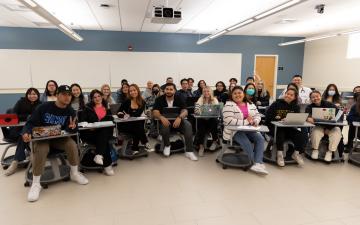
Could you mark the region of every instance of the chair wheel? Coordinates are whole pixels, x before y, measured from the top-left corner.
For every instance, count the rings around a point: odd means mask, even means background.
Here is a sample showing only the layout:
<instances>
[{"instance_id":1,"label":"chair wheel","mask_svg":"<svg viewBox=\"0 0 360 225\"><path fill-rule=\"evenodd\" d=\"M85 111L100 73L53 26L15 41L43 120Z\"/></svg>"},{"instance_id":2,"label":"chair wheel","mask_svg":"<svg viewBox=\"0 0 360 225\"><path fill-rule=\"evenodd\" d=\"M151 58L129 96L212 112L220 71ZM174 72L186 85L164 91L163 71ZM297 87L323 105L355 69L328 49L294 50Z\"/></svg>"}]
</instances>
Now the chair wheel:
<instances>
[{"instance_id":1,"label":"chair wheel","mask_svg":"<svg viewBox=\"0 0 360 225\"><path fill-rule=\"evenodd\" d=\"M148 158L146 157L148 157L147 153L144 157Z\"/></svg>"},{"instance_id":2,"label":"chair wheel","mask_svg":"<svg viewBox=\"0 0 360 225\"><path fill-rule=\"evenodd\" d=\"M225 165L222 166L223 169L227 169L228 167Z\"/></svg>"},{"instance_id":3,"label":"chair wheel","mask_svg":"<svg viewBox=\"0 0 360 225\"><path fill-rule=\"evenodd\" d=\"M41 187L42 185L43 189L48 189L48 184L42 184Z\"/></svg>"},{"instance_id":4,"label":"chair wheel","mask_svg":"<svg viewBox=\"0 0 360 225\"><path fill-rule=\"evenodd\" d=\"M217 163L219 163L219 160L217 159L214 161Z\"/></svg>"},{"instance_id":5,"label":"chair wheel","mask_svg":"<svg viewBox=\"0 0 360 225\"><path fill-rule=\"evenodd\" d=\"M67 177L62 180L65 182L66 182L70 181L70 177Z\"/></svg>"},{"instance_id":6,"label":"chair wheel","mask_svg":"<svg viewBox=\"0 0 360 225\"><path fill-rule=\"evenodd\" d=\"M26 181L24 184L24 187L29 187L30 185L30 183Z\"/></svg>"},{"instance_id":7,"label":"chair wheel","mask_svg":"<svg viewBox=\"0 0 360 225\"><path fill-rule=\"evenodd\" d=\"M3 166L3 169L6 170L7 170L9 166Z\"/></svg>"},{"instance_id":8,"label":"chair wheel","mask_svg":"<svg viewBox=\"0 0 360 225\"><path fill-rule=\"evenodd\" d=\"M85 173L85 169L81 169L79 170L81 173Z\"/></svg>"}]
</instances>

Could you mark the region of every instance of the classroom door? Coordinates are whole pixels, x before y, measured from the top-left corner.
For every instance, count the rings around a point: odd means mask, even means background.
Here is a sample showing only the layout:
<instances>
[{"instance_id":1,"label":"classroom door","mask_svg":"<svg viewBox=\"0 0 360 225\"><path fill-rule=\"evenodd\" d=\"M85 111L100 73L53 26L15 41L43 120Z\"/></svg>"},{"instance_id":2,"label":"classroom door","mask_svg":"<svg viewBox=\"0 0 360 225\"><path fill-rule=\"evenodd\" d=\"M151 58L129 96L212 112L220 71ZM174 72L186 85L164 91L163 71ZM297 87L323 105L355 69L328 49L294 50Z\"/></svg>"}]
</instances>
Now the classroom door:
<instances>
[{"instance_id":1,"label":"classroom door","mask_svg":"<svg viewBox=\"0 0 360 225\"><path fill-rule=\"evenodd\" d=\"M274 91L276 91L276 87L273 86L277 83L275 83L275 76L277 60L277 56L262 56L258 55L260 56L255 56L255 66L254 70L255 74L259 75L263 81L267 90L268 90L271 96L272 98L274 94Z\"/></svg>"}]
</instances>

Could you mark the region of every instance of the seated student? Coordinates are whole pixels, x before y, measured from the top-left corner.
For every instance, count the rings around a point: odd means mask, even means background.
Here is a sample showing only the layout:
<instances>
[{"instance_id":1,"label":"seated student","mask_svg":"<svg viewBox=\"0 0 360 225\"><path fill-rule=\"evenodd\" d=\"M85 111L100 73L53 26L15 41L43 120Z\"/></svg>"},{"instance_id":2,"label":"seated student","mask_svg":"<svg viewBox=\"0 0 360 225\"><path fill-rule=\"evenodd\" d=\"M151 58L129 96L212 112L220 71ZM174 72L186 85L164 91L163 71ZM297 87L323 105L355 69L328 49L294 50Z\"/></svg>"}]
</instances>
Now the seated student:
<instances>
[{"instance_id":1,"label":"seated student","mask_svg":"<svg viewBox=\"0 0 360 225\"><path fill-rule=\"evenodd\" d=\"M256 104L257 101L256 96L256 88L254 83L249 83L245 86L244 90L246 97L246 98L250 103L255 104Z\"/></svg>"},{"instance_id":2,"label":"seated student","mask_svg":"<svg viewBox=\"0 0 360 225\"><path fill-rule=\"evenodd\" d=\"M199 146L199 156L203 156L204 152L204 147L203 142L204 144L205 134L206 134L210 132L212 136L212 143L209 149L212 151L216 150L216 149L218 145L218 132L217 128L218 126L218 122L217 118L209 118L205 119L198 119L198 121L197 126L198 124L197 132L195 138L195 145ZM207 86L203 88L203 93L196 103L194 112L198 115L201 114L201 107L204 105L214 105L219 104L218 100L212 95L212 91L210 87Z\"/></svg>"},{"instance_id":3,"label":"seated student","mask_svg":"<svg viewBox=\"0 0 360 225\"><path fill-rule=\"evenodd\" d=\"M41 96L40 100L41 102L56 101L56 95L58 87L58 86L57 82L53 80L49 80L48 82L47 80L45 91Z\"/></svg>"},{"instance_id":4,"label":"seated student","mask_svg":"<svg viewBox=\"0 0 360 225\"><path fill-rule=\"evenodd\" d=\"M145 101L141 98L139 87L135 84L131 84L129 90L130 98L123 103L120 108L118 115L122 117L126 116L134 117L138 117L145 116L144 112L145 108ZM119 131L125 133L131 134L133 137L133 144L132 146L133 154L137 154L139 151L139 140L145 147L145 151L151 151L151 148L145 133L144 125L145 121L132 121L134 122L123 123L118 126Z\"/></svg>"},{"instance_id":5,"label":"seated student","mask_svg":"<svg viewBox=\"0 0 360 225\"><path fill-rule=\"evenodd\" d=\"M180 97L184 103L185 101L186 103L186 99L189 97L193 97L193 94L188 90L189 88L188 84L188 80L185 78L180 81L181 87L181 89L177 91L176 90L176 95Z\"/></svg>"},{"instance_id":6,"label":"seated student","mask_svg":"<svg viewBox=\"0 0 360 225\"><path fill-rule=\"evenodd\" d=\"M318 150L321 140L325 135L329 135L329 148L325 156L324 160L328 162L332 161L332 154L336 151L342 137L341 131L340 127L329 125L316 125L312 130L310 135L312 147L312 151L311 158L314 159L318 159L319 152ZM305 113L309 113L308 122L314 124L315 122L312 116L312 108L332 108L336 109L336 105L327 101L321 99L321 93L316 90L311 92L310 97L312 103L306 107Z\"/></svg>"},{"instance_id":7,"label":"seated student","mask_svg":"<svg viewBox=\"0 0 360 225\"><path fill-rule=\"evenodd\" d=\"M161 86L161 90L164 91L167 84L169 83L173 84L174 82L172 77L167 77L166 82L166 83Z\"/></svg>"},{"instance_id":8,"label":"seated student","mask_svg":"<svg viewBox=\"0 0 360 225\"><path fill-rule=\"evenodd\" d=\"M57 90L57 100L54 102L49 102L39 105L32 114L30 118L23 129L22 134L23 141L27 143L31 141L32 130L34 127L56 125L61 125L61 129L70 132L76 131L77 125L76 126L75 111L70 107L71 97L71 92L70 87L66 85L61 85ZM69 161L71 170L70 175L72 180L80 184L84 185L88 183L88 179L81 174L78 170L79 158L78 150L76 142L70 137L66 137L64 138L59 138L34 142L32 152L32 166L33 178L31 187L28 194L28 201L33 202L38 200L41 189L40 181L40 177L43 172L46 161L50 148L51 147L66 151L68 161Z\"/></svg>"},{"instance_id":9,"label":"seated student","mask_svg":"<svg viewBox=\"0 0 360 225\"><path fill-rule=\"evenodd\" d=\"M198 88L195 92L194 90L194 97L200 97L202 94L202 89L206 86L206 82L204 80L200 80L198 83Z\"/></svg>"},{"instance_id":10,"label":"seated student","mask_svg":"<svg viewBox=\"0 0 360 225\"><path fill-rule=\"evenodd\" d=\"M108 105L116 103L115 102L115 100L113 99L110 87L108 84L105 84L101 86L101 92L103 93L103 97L106 102L107 102L108 108L111 107Z\"/></svg>"},{"instance_id":11,"label":"seated student","mask_svg":"<svg viewBox=\"0 0 360 225\"><path fill-rule=\"evenodd\" d=\"M237 85L238 80L235 78L230 78L229 81L229 90L231 85L232 87L232 85L235 86Z\"/></svg>"},{"instance_id":12,"label":"seated student","mask_svg":"<svg viewBox=\"0 0 360 225\"><path fill-rule=\"evenodd\" d=\"M117 91L116 96L117 94L117 100L116 102L121 104L127 100L129 96L129 84L127 83L123 83L125 84L122 84L121 88Z\"/></svg>"},{"instance_id":13,"label":"seated student","mask_svg":"<svg viewBox=\"0 0 360 225\"><path fill-rule=\"evenodd\" d=\"M41 104L40 100L40 95L39 91L35 88L29 88L26 92L25 96L18 100L13 109L13 113L17 114L20 122L26 121L29 116L30 116L37 106ZM25 150L30 151L29 145L22 140L21 136L21 132L22 128L20 127L14 127L9 129L10 139L17 141L17 145L15 153L14 158L7 170L6 170L4 175L9 176L16 172L19 162L26 160Z\"/></svg>"},{"instance_id":14,"label":"seated student","mask_svg":"<svg viewBox=\"0 0 360 225\"><path fill-rule=\"evenodd\" d=\"M257 91L255 96L257 100L256 103L257 106L269 106L270 95L269 91L266 90L264 83L261 79L260 81L257 82L256 87Z\"/></svg>"},{"instance_id":15,"label":"seated student","mask_svg":"<svg viewBox=\"0 0 360 225\"><path fill-rule=\"evenodd\" d=\"M159 85L158 84L154 84L152 87L152 95L148 97L145 99L146 107L146 108L151 110L153 107L155 103L156 98L160 96L161 94L161 90Z\"/></svg>"},{"instance_id":16,"label":"seated student","mask_svg":"<svg viewBox=\"0 0 360 225\"><path fill-rule=\"evenodd\" d=\"M300 75L294 75L292 79L292 83L296 85L299 93L299 99L301 100L300 104L308 104L310 103L310 99L309 96L312 90L310 88L302 86L302 76ZM282 98L284 95L287 89L285 89L281 94L279 97L280 98Z\"/></svg>"},{"instance_id":17,"label":"seated student","mask_svg":"<svg viewBox=\"0 0 360 225\"><path fill-rule=\"evenodd\" d=\"M298 86L294 83L289 83L287 86L286 90L290 89L294 89L298 92L299 91ZM284 90L283 93L280 94L279 99L284 99L285 94ZM298 104L302 104L302 101L300 97L298 95L297 102Z\"/></svg>"},{"instance_id":18,"label":"seated student","mask_svg":"<svg viewBox=\"0 0 360 225\"><path fill-rule=\"evenodd\" d=\"M198 160L196 156L193 151L192 131L192 127L190 123L185 118L188 113L186 108L186 104L182 101L180 97L175 96L175 85L171 83L167 83L165 87L165 94L161 96L156 99L155 104L153 108L153 117L160 120L160 134L162 135L162 139L165 145L163 153L167 158L170 154L170 129L172 128L179 129L184 134L185 138L185 144L186 148L185 156L194 161ZM180 107L181 112L174 121L169 121L163 114L163 110L167 107Z\"/></svg>"},{"instance_id":19,"label":"seated student","mask_svg":"<svg viewBox=\"0 0 360 225\"><path fill-rule=\"evenodd\" d=\"M341 97L338 90L337 86L334 84L329 84L325 90L322 96L322 100L329 102L333 104L338 108L340 107L342 102Z\"/></svg>"},{"instance_id":20,"label":"seated student","mask_svg":"<svg viewBox=\"0 0 360 225\"><path fill-rule=\"evenodd\" d=\"M121 85L125 84L129 84L128 80L126 79L122 79L121 81Z\"/></svg>"},{"instance_id":21,"label":"seated student","mask_svg":"<svg viewBox=\"0 0 360 225\"><path fill-rule=\"evenodd\" d=\"M355 103L351 108L349 113L347 117L347 119L349 126L348 141L346 146L347 148L347 152L350 152L353 147L353 141L355 137L355 127L353 126L353 122L360 122L360 92L356 92L358 93L355 93L354 98ZM360 136L360 131L357 138L359 138Z\"/></svg>"},{"instance_id":22,"label":"seated student","mask_svg":"<svg viewBox=\"0 0 360 225\"><path fill-rule=\"evenodd\" d=\"M104 173L109 176L115 175L112 167L111 150L109 142L113 135L113 127L106 127L104 128L100 128L80 131L80 135L81 139L87 143L94 144L96 148L95 150L96 154L94 158L95 163L104 167ZM113 119L111 112L108 108L106 100L103 97L103 93L96 89L90 92L90 100L81 114L81 122L86 122L91 123L103 121L112 121Z\"/></svg>"},{"instance_id":23,"label":"seated student","mask_svg":"<svg viewBox=\"0 0 360 225\"><path fill-rule=\"evenodd\" d=\"M225 104L228 99L228 95L225 84L223 83L225 82L219 81L218 81L215 86L216 88L213 93L214 97L216 97L219 103L220 102L221 102Z\"/></svg>"},{"instance_id":24,"label":"seated student","mask_svg":"<svg viewBox=\"0 0 360 225\"><path fill-rule=\"evenodd\" d=\"M88 96L83 94L82 90L79 84L73 83L70 87L72 93L71 106L75 111L83 110L88 101Z\"/></svg>"},{"instance_id":25,"label":"seated student","mask_svg":"<svg viewBox=\"0 0 360 225\"><path fill-rule=\"evenodd\" d=\"M293 142L295 150L291 157L300 165L304 165L304 162L300 154L303 153L305 147L307 142L307 137L306 133L298 130L292 127L278 127L277 132L276 142L277 150L277 163L280 167L285 165L283 153L283 145L286 140L290 140ZM279 99L270 105L270 106L266 113L266 117L265 124L269 127L270 135L274 136L274 125L270 122L275 121L280 121L284 119L288 113L300 113L300 108L297 102L298 96L297 90L293 88L289 88L285 93L284 99Z\"/></svg>"},{"instance_id":26,"label":"seated student","mask_svg":"<svg viewBox=\"0 0 360 225\"><path fill-rule=\"evenodd\" d=\"M246 84L253 83L251 84L255 84L255 80L254 77L250 76L246 78Z\"/></svg>"},{"instance_id":27,"label":"seated student","mask_svg":"<svg viewBox=\"0 0 360 225\"><path fill-rule=\"evenodd\" d=\"M192 78L188 78L188 82L189 88L188 86L189 91L193 94L194 90L193 89L194 79Z\"/></svg>"},{"instance_id":28,"label":"seated student","mask_svg":"<svg viewBox=\"0 0 360 225\"><path fill-rule=\"evenodd\" d=\"M244 125L248 126L258 126L261 120L260 116L257 110L255 105L248 101L242 87L238 86L235 86L232 91L230 95L230 100L226 102L223 111L224 128L223 135L224 140L229 140L231 132L228 128L228 126L240 126ZM237 131L232 140L236 141L244 151L246 151L250 159L255 164L249 169L257 173L268 174L265 167L263 161L264 143L265 141L262 135L258 132Z\"/></svg>"},{"instance_id":29,"label":"seated student","mask_svg":"<svg viewBox=\"0 0 360 225\"><path fill-rule=\"evenodd\" d=\"M146 98L151 96L152 95L152 91L153 83L152 81L147 81L147 86L145 90L144 90L142 94L141 94L143 99L147 99Z\"/></svg>"}]
</instances>

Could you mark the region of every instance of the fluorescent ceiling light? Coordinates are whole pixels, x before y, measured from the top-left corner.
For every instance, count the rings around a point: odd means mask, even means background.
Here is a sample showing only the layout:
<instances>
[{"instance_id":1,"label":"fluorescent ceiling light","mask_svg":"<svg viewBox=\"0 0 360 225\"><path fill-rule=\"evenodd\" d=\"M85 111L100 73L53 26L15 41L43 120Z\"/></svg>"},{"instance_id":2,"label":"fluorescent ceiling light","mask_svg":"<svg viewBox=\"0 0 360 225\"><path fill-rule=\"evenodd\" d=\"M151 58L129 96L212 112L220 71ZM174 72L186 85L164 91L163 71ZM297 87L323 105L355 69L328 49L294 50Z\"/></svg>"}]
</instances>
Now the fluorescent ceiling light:
<instances>
[{"instance_id":1,"label":"fluorescent ceiling light","mask_svg":"<svg viewBox=\"0 0 360 225\"><path fill-rule=\"evenodd\" d=\"M255 19L260 19L268 16L283 10L292 6L302 1L300 0L293 0L289 1L276 7L264 12L265 13L258 14L260 15L255 16Z\"/></svg>"},{"instance_id":2,"label":"fluorescent ceiling light","mask_svg":"<svg viewBox=\"0 0 360 225\"><path fill-rule=\"evenodd\" d=\"M344 32L342 32L341 35L349 35L353 34L360 33L360 29L356 30L355 30Z\"/></svg>"},{"instance_id":3,"label":"fluorescent ceiling light","mask_svg":"<svg viewBox=\"0 0 360 225\"><path fill-rule=\"evenodd\" d=\"M292 41L278 44L280 45L278 46L284 46L296 44L303 43L305 42L305 39L299 39L301 40Z\"/></svg>"},{"instance_id":4,"label":"fluorescent ceiling light","mask_svg":"<svg viewBox=\"0 0 360 225\"><path fill-rule=\"evenodd\" d=\"M224 31L221 31L210 36L209 35L209 39L213 39L218 37L228 32L227 30L222 30Z\"/></svg>"},{"instance_id":5,"label":"fluorescent ceiling light","mask_svg":"<svg viewBox=\"0 0 360 225\"><path fill-rule=\"evenodd\" d=\"M36 7L38 5L36 3L31 0L24 0L26 3L32 7Z\"/></svg>"},{"instance_id":6,"label":"fluorescent ceiling light","mask_svg":"<svg viewBox=\"0 0 360 225\"><path fill-rule=\"evenodd\" d=\"M64 33L68 36L77 41L82 41L83 39L82 37L69 27L67 26L56 17L44 8L34 1L32 0L17 0L21 3L31 9L37 14L42 17L49 22L57 27Z\"/></svg>"},{"instance_id":7,"label":"fluorescent ceiling light","mask_svg":"<svg viewBox=\"0 0 360 225\"><path fill-rule=\"evenodd\" d=\"M254 19L251 18L251 19L246 20L242 22L232 26L226 29L229 31L232 31L248 24L254 22Z\"/></svg>"},{"instance_id":8,"label":"fluorescent ceiling light","mask_svg":"<svg viewBox=\"0 0 360 225\"><path fill-rule=\"evenodd\" d=\"M337 34L331 34L329 35L325 35L316 37L306 38L305 41L308 42L318 40L329 38L334 37L339 35Z\"/></svg>"},{"instance_id":9,"label":"fluorescent ceiling light","mask_svg":"<svg viewBox=\"0 0 360 225\"><path fill-rule=\"evenodd\" d=\"M216 38L236 29L240 28L255 22L262 19L266 18L266 17L282 11L298 4L308 1L309 0L290 0L273 8L251 17L243 21L229 27L217 33L208 36L198 41L197 44L199 45L209 41L209 39L211 40Z\"/></svg>"}]
</instances>

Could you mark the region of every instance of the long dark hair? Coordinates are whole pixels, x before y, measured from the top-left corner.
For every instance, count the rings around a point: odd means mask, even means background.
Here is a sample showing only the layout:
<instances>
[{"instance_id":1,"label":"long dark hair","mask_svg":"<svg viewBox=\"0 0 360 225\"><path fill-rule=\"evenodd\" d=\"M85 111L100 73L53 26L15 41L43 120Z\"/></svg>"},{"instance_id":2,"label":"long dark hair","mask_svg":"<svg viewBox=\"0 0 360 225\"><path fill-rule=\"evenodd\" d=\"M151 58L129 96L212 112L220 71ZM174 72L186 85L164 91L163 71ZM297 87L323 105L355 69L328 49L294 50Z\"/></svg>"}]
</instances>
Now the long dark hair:
<instances>
[{"instance_id":1,"label":"long dark hair","mask_svg":"<svg viewBox=\"0 0 360 225\"><path fill-rule=\"evenodd\" d=\"M329 98L328 92L331 87L333 87L335 90L335 95L333 97L333 103L340 103L341 101L341 97L338 90L337 86L334 84L329 84L326 88L322 96L322 99L326 101L327 101L328 96Z\"/></svg>"},{"instance_id":2,"label":"long dark hair","mask_svg":"<svg viewBox=\"0 0 360 225\"><path fill-rule=\"evenodd\" d=\"M197 86L198 86L198 90L202 93L202 89L200 85L202 81L203 82L205 83L205 87L206 85L206 84L205 80L199 80Z\"/></svg>"},{"instance_id":3,"label":"long dark hair","mask_svg":"<svg viewBox=\"0 0 360 225\"><path fill-rule=\"evenodd\" d=\"M299 94L298 89L292 88L294 87L290 87L286 90L285 94L289 91L293 91L295 95L295 99L289 104L298 104L298 102Z\"/></svg>"},{"instance_id":4,"label":"long dark hair","mask_svg":"<svg viewBox=\"0 0 360 225\"><path fill-rule=\"evenodd\" d=\"M34 103L34 104L38 104L40 101L40 94L38 90L38 89L31 87L32 88L28 88L25 94L25 98L27 102L28 101L30 102L29 98L28 100L28 96L31 92L35 92L35 93L38 97L38 98Z\"/></svg>"},{"instance_id":5,"label":"long dark hair","mask_svg":"<svg viewBox=\"0 0 360 225\"><path fill-rule=\"evenodd\" d=\"M138 94L136 98L134 99L139 108L140 108L144 105L144 101L141 95L140 90L138 86L139 85L133 84L132 83L129 87L129 91L130 93L130 88L133 87L136 89L137 93ZM132 100L132 98L129 93L129 99Z\"/></svg>"},{"instance_id":6,"label":"long dark hair","mask_svg":"<svg viewBox=\"0 0 360 225\"><path fill-rule=\"evenodd\" d=\"M252 103L247 99L246 94L244 91L244 89L240 86L236 86L231 90L229 98L231 101L235 101L233 99L233 94L235 90L239 90L243 92L244 94L243 102L248 103Z\"/></svg>"},{"instance_id":7,"label":"long dark hair","mask_svg":"<svg viewBox=\"0 0 360 225\"><path fill-rule=\"evenodd\" d=\"M354 93L354 97L355 105L356 109L355 107L357 113L360 114L360 93L358 92L356 93Z\"/></svg>"},{"instance_id":8,"label":"long dark hair","mask_svg":"<svg viewBox=\"0 0 360 225\"><path fill-rule=\"evenodd\" d=\"M251 102L254 103L257 101L256 92L257 94L257 89L255 84L253 83L249 83L245 86L244 91L245 95L248 95L246 94L246 90L247 90L249 86L253 86L255 91L254 94L251 99L247 99Z\"/></svg>"},{"instance_id":9,"label":"long dark hair","mask_svg":"<svg viewBox=\"0 0 360 225\"><path fill-rule=\"evenodd\" d=\"M91 107L95 107L95 102L93 100L94 95L97 94L101 95L101 97L103 97L103 93L99 90L97 89L95 89L91 91L90 94L89 104ZM108 105L107 101L103 98L102 99L102 104L106 109L108 106Z\"/></svg>"},{"instance_id":10,"label":"long dark hair","mask_svg":"<svg viewBox=\"0 0 360 225\"><path fill-rule=\"evenodd\" d=\"M225 83L222 81L218 81L218 83L217 81L215 85L214 96L218 96L216 95L223 93L227 91ZM217 84L221 84L223 87L223 91L221 92L218 91L216 87L219 85Z\"/></svg>"},{"instance_id":11,"label":"long dark hair","mask_svg":"<svg viewBox=\"0 0 360 225\"><path fill-rule=\"evenodd\" d=\"M70 87L71 92L73 87L78 87L80 89L79 102L79 109L83 109L85 106L84 96L82 90L82 89L79 84L75 83L73 83ZM73 103L73 102L75 99L76 98L72 95L71 103Z\"/></svg>"},{"instance_id":12,"label":"long dark hair","mask_svg":"<svg viewBox=\"0 0 360 225\"><path fill-rule=\"evenodd\" d=\"M48 80L46 84L45 91L46 92L44 92L46 96L51 96L48 89L48 85L50 82L54 83L56 88L55 91L54 95L56 95L57 89L58 89L58 85L56 81L54 80Z\"/></svg>"},{"instance_id":13,"label":"long dark hair","mask_svg":"<svg viewBox=\"0 0 360 225\"><path fill-rule=\"evenodd\" d=\"M287 89L292 88L292 89L296 89L296 90L298 94L299 90L298 86L294 83L290 83L287 85Z\"/></svg>"}]
</instances>

